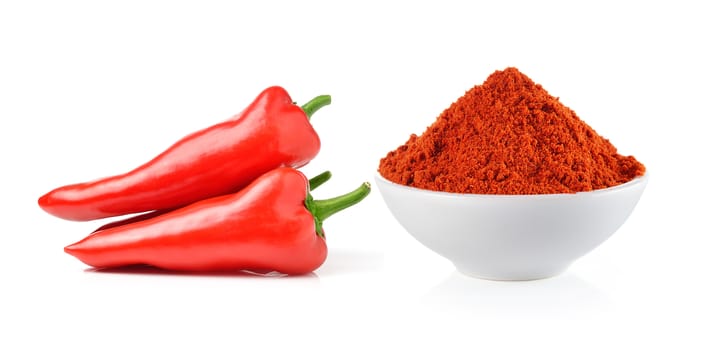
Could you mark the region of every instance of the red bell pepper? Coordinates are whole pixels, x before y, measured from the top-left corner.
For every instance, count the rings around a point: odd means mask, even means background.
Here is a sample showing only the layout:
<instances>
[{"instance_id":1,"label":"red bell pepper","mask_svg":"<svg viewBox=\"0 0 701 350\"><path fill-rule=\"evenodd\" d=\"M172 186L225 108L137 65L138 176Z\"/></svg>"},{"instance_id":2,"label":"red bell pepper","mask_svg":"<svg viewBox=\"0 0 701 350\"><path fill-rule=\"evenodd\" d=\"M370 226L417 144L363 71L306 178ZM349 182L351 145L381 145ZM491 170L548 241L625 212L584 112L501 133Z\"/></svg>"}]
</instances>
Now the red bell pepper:
<instances>
[{"instance_id":1,"label":"red bell pepper","mask_svg":"<svg viewBox=\"0 0 701 350\"><path fill-rule=\"evenodd\" d=\"M370 193L370 184L366 183L348 194L325 200L315 200L310 196L308 181L302 173L292 168L282 167L266 173L237 193L206 199L156 217L98 231L78 242L65 248L66 252L94 267L104 268L143 264L169 270L190 271L234 271L238 270L275 271L286 274L304 274L316 270L326 260L327 250L322 225L323 220L335 213L359 202Z\"/></svg>"},{"instance_id":2,"label":"red bell pepper","mask_svg":"<svg viewBox=\"0 0 701 350\"><path fill-rule=\"evenodd\" d=\"M320 140L308 120L315 111L330 103L330 96L320 95L301 107L294 104L288 94L283 88L275 86L265 90L241 113L228 120L196 132L181 139L152 160L129 172L89 182L70 185L58 188L42 196L38 202L41 208L53 215L69 220L84 221L147 211L178 208L203 199L234 192L241 189L262 174L280 166L297 167L303 166L316 156L320 148Z\"/></svg>"}]
</instances>

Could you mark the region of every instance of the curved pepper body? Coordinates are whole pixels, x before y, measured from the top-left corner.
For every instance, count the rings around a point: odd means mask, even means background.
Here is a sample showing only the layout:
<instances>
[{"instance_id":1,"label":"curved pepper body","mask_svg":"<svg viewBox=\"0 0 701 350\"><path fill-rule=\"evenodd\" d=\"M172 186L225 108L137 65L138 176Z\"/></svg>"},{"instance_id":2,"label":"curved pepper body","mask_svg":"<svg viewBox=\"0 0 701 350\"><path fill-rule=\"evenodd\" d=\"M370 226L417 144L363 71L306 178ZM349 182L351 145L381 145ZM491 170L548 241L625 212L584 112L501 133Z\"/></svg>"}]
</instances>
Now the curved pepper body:
<instances>
[{"instance_id":1,"label":"curved pepper body","mask_svg":"<svg viewBox=\"0 0 701 350\"><path fill-rule=\"evenodd\" d=\"M207 199L155 217L98 231L78 242L65 248L66 252L94 267L103 268L140 264L148 264L162 269L186 271L219 271L252 270L275 271L287 274L302 274L314 271L326 260L327 248L324 239L315 233L315 218L304 205L308 192L308 182L303 174L291 168L279 168L266 173L237 193Z\"/></svg>"},{"instance_id":2,"label":"curved pepper body","mask_svg":"<svg viewBox=\"0 0 701 350\"><path fill-rule=\"evenodd\" d=\"M241 113L231 119L186 136L149 162L127 173L90 182L70 185L58 188L41 197L38 202L41 207L50 214L69 220L84 221L153 210L177 208L207 198L237 191L267 171L281 166L300 167L315 157L320 148L320 139L310 124L304 111L293 103L289 95L283 88L274 86L265 90Z\"/></svg>"}]
</instances>

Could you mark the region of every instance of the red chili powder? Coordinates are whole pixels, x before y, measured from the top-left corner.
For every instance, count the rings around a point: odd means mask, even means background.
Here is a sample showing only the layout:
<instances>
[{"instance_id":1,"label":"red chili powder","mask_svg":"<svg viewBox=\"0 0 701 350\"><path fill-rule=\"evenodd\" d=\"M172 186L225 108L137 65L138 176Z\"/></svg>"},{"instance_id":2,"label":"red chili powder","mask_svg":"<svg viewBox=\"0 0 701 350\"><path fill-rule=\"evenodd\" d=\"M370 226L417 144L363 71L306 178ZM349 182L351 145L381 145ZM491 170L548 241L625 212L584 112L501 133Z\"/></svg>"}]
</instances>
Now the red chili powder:
<instances>
[{"instance_id":1,"label":"red chili powder","mask_svg":"<svg viewBox=\"0 0 701 350\"><path fill-rule=\"evenodd\" d=\"M407 142L380 160L379 171L381 175L392 182L424 189L460 193L491 194L539 194L570 193L595 190L623 184L645 173L645 167L632 156L621 156L608 140L600 136L571 110L516 68L493 72L484 83L471 89L438 116L437 120L420 136L412 134Z\"/></svg>"}]
</instances>

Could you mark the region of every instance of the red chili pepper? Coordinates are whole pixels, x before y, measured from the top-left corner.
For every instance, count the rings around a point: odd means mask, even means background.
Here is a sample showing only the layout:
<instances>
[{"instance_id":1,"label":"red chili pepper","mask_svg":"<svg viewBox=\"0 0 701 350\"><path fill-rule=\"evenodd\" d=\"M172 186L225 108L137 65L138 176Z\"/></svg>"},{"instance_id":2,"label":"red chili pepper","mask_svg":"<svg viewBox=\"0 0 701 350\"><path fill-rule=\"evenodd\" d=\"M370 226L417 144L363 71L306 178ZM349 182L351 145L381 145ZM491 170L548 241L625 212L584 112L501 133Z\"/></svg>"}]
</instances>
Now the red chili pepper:
<instances>
[{"instance_id":1,"label":"red chili pepper","mask_svg":"<svg viewBox=\"0 0 701 350\"><path fill-rule=\"evenodd\" d=\"M316 156L320 148L319 138L308 120L315 111L330 103L330 96L320 95L301 107L294 104L288 94L283 88L275 86L264 90L248 107L235 117L184 137L154 159L127 173L89 182L60 187L42 196L37 203L50 214L69 220L84 221L140 212L181 207L199 200L234 192L241 189L262 174L279 166L298 167L303 166Z\"/></svg>"},{"instance_id":2,"label":"red chili pepper","mask_svg":"<svg viewBox=\"0 0 701 350\"><path fill-rule=\"evenodd\" d=\"M322 225L323 220L335 213L359 202L370 193L370 184L366 183L348 194L325 200L314 200L309 193L308 181L302 173L291 168L283 167L268 172L237 193L206 199L156 217L99 231L70 246L64 250L92 267L103 268L145 264L168 270L193 271L230 271L239 270L272 271L288 274L302 274L312 272L326 260L327 250Z\"/></svg>"}]
</instances>

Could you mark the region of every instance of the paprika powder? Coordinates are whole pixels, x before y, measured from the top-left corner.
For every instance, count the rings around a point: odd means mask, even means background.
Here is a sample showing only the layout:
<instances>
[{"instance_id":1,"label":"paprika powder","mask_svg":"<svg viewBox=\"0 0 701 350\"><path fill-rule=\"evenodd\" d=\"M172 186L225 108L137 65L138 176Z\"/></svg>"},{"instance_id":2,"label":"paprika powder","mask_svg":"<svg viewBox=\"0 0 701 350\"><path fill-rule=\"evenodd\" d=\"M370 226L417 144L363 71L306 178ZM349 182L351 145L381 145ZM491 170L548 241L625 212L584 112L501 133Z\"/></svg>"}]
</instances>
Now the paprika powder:
<instances>
[{"instance_id":1,"label":"paprika powder","mask_svg":"<svg viewBox=\"0 0 701 350\"><path fill-rule=\"evenodd\" d=\"M621 156L610 142L599 135L570 109L517 69L512 67L492 73L482 85L473 87L437 117L436 121L419 136L412 134L407 142L381 159L378 170L383 177L395 183L429 190L459 193L490 194L540 194L571 193L596 190L623 184L645 173L645 167L632 156Z\"/></svg>"}]
</instances>

